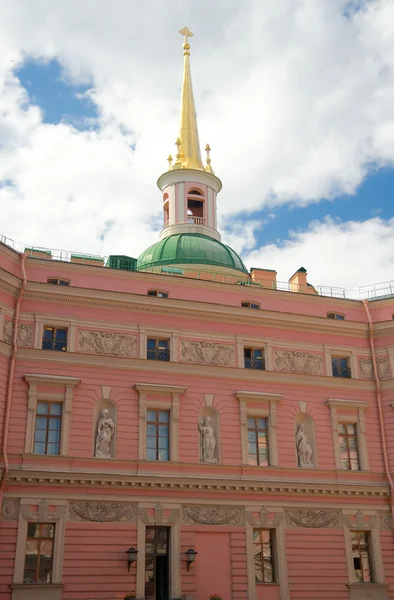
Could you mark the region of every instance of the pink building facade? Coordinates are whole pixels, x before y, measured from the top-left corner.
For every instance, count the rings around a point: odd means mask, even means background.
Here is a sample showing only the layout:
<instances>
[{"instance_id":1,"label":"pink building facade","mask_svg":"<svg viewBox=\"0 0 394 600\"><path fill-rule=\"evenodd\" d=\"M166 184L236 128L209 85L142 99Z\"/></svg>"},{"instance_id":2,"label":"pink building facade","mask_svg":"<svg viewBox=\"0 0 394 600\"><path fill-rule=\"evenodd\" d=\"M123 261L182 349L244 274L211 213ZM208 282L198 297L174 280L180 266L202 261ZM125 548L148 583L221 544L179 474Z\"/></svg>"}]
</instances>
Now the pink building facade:
<instances>
[{"instance_id":1,"label":"pink building facade","mask_svg":"<svg viewBox=\"0 0 394 600\"><path fill-rule=\"evenodd\" d=\"M181 127L176 156L158 182L163 204L163 229L159 241L136 260L112 255L109 259L74 254L61 261L56 254L34 247L19 253L6 244L0 244L0 429L1 441L0 600L118 600L133 595L140 600L206 600L215 593L225 600L394 599L393 471L394 467L394 298L390 294L368 301L325 296L308 283L305 269L300 269L281 291L274 271L259 269L248 271L236 253L221 242L216 219L216 197L222 185L212 170L208 146L206 165L201 160L190 74L188 33L185 29Z\"/></svg>"}]
</instances>

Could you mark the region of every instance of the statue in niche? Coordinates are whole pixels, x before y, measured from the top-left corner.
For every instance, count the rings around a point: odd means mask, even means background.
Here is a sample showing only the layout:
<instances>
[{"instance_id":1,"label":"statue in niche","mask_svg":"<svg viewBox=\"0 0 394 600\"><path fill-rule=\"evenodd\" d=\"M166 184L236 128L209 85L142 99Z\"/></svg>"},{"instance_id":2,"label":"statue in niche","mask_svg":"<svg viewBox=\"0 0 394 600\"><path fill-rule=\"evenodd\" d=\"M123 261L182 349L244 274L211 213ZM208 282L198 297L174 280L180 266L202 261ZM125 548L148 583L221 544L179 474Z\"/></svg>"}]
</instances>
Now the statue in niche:
<instances>
[{"instance_id":1,"label":"statue in niche","mask_svg":"<svg viewBox=\"0 0 394 600\"><path fill-rule=\"evenodd\" d=\"M106 409L102 409L100 419L97 427L97 431L95 449L95 456L102 458L111 458L110 447L115 427L113 420L109 416L109 411Z\"/></svg>"},{"instance_id":2,"label":"statue in niche","mask_svg":"<svg viewBox=\"0 0 394 600\"><path fill-rule=\"evenodd\" d=\"M313 451L306 434L304 430L304 425L300 424L297 429L296 436L296 443L298 458L298 462L300 467L309 468L315 467L311 460L312 455Z\"/></svg>"},{"instance_id":3,"label":"statue in niche","mask_svg":"<svg viewBox=\"0 0 394 600\"><path fill-rule=\"evenodd\" d=\"M212 426L210 417L205 417L200 421L199 428L201 436L201 458L202 462L209 463L217 463L217 459L214 456L216 446L217 442L213 426Z\"/></svg>"}]
</instances>

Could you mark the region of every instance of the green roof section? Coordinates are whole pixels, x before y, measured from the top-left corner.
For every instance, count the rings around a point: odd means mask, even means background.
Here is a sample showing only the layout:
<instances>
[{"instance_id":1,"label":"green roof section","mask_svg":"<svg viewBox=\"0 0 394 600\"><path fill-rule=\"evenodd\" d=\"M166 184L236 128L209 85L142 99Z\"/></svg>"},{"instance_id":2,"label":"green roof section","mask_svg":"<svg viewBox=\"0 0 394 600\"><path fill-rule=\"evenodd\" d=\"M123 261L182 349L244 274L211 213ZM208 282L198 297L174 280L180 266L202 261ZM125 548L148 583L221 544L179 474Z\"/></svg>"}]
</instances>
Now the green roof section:
<instances>
[{"instance_id":1,"label":"green roof section","mask_svg":"<svg viewBox=\"0 0 394 600\"><path fill-rule=\"evenodd\" d=\"M244 273L249 273L238 254L226 245L210 237L199 234L184 233L168 236L150 247L143 252L138 259L137 264L137 270L143 270L163 265L187 264L196 265L202 264L225 268L235 269Z\"/></svg>"}]
</instances>

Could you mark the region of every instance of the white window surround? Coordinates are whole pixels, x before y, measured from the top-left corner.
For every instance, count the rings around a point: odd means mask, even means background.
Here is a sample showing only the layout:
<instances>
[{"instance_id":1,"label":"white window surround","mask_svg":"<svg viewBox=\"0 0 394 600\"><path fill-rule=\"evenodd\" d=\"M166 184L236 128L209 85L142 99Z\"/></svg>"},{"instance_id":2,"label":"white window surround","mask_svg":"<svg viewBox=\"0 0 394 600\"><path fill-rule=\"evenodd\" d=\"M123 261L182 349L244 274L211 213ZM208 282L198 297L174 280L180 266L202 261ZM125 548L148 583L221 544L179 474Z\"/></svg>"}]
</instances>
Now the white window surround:
<instances>
[{"instance_id":1,"label":"white window surround","mask_svg":"<svg viewBox=\"0 0 394 600\"><path fill-rule=\"evenodd\" d=\"M279 394L245 391L237 391L234 395L239 402L240 410L241 438L242 456L242 464L248 465L248 439L247 420L248 416L263 417L268 418L268 436L269 458L269 466L278 466L278 460L277 423L277 404L283 396ZM258 467L262 469L268 467ZM258 405L254 404L258 401Z\"/></svg>"},{"instance_id":2,"label":"white window surround","mask_svg":"<svg viewBox=\"0 0 394 600\"><path fill-rule=\"evenodd\" d=\"M248 600L257 600L257 588L271 587L276 585L280 587L280 596L281 600L290 600L287 570L286 544L285 540L284 521L284 509L264 507L261 511L259 507L248 507L246 514L246 541L247 563L248 595ZM273 552L276 580L275 584L255 584L254 556L253 529L271 529L275 531L275 536ZM260 518L256 521L252 513L260 512ZM270 517L273 513L274 517Z\"/></svg>"},{"instance_id":3,"label":"white window surround","mask_svg":"<svg viewBox=\"0 0 394 600\"><path fill-rule=\"evenodd\" d=\"M170 413L169 432L170 456L169 461L179 461L179 400L181 395L188 389L180 386L172 386L156 384L142 383L136 383L133 388L139 393L139 433L138 460L146 460L146 424L147 410L154 409L168 410ZM147 394L155 395L158 399L147 399ZM171 399L160 399L160 396L167 396L171 395Z\"/></svg>"},{"instance_id":4,"label":"white window surround","mask_svg":"<svg viewBox=\"0 0 394 600\"><path fill-rule=\"evenodd\" d=\"M69 442L71 422L71 418L73 394L75 386L80 383L80 379L69 377L40 374L27 374L23 377L29 386L28 395L28 409L25 444L25 453L33 453L36 415L37 405L38 401L57 401L62 403L62 413L60 443L60 450L59 454L65 456L69 454ZM48 385L52 386L57 385L61 388L58 393L38 391L38 385L43 386Z\"/></svg>"},{"instance_id":5,"label":"white window surround","mask_svg":"<svg viewBox=\"0 0 394 600\"><path fill-rule=\"evenodd\" d=\"M349 347L332 346L324 345L325 360L326 366L326 376L333 376L332 365L332 358L339 357L348 358L351 371L351 379L359 379L358 351L353 348Z\"/></svg>"},{"instance_id":6,"label":"white window surround","mask_svg":"<svg viewBox=\"0 0 394 600\"><path fill-rule=\"evenodd\" d=\"M237 363L239 368L245 368L244 359L244 349L249 347L256 348L261 348L263 352L263 357L265 360L265 369L270 371L274 370L273 361L273 341L249 337L244 337L236 336L237 352Z\"/></svg>"},{"instance_id":7,"label":"white window surround","mask_svg":"<svg viewBox=\"0 0 394 600\"><path fill-rule=\"evenodd\" d=\"M344 534L347 568L349 580L350 600L361 600L366 597L368 590L373 593L372 597L378 600L386 600L387 594L382 556L380 536L380 523L378 514L373 511L357 511L343 510L343 514ZM354 570L351 537L351 530L356 530L369 532L369 552L373 579L373 583L358 583Z\"/></svg>"},{"instance_id":8,"label":"white window surround","mask_svg":"<svg viewBox=\"0 0 394 600\"><path fill-rule=\"evenodd\" d=\"M159 327L154 329L151 328L139 327L139 347L138 358L143 359L147 359L147 338L167 339L169 340L170 360L169 362L178 362L178 332L176 332L172 329Z\"/></svg>"},{"instance_id":9,"label":"white window surround","mask_svg":"<svg viewBox=\"0 0 394 600\"><path fill-rule=\"evenodd\" d=\"M32 600L38 597L42 600L60 600L62 591L63 552L64 544L65 523L67 504L67 500L51 499L46 498L37 503L36 499L29 499L23 498L20 502L19 518L16 548L11 600ZM38 523L55 523L55 532L53 548L52 578L50 584L23 584L28 523ZM49 506L56 506L55 512L49 514L48 510ZM32 512L31 507L39 505L36 513Z\"/></svg>"},{"instance_id":10,"label":"white window surround","mask_svg":"<svg viewBox=\"0 0 394 600\"><path fill-rule=\"evenodd\" d=\"M339 423L348 423L356 425L358 450L360 466L360 470L366 471L369 470L369 464L367 448L366 431L366 426L365 409L369 406L368 402L363 401L340 399L329 399L325 402L331 411L331 419L336 469L342 470L340 454L338 427ZM338 414L337 408L354 409L354 415L344 415Z\"/></svg>"},{"instance_id":11,"label":"white window surround","mask_svg":"<svg viewBox=\"0 0 394 600\"><path fill-rule=\"evenodd\" d=\"M67 342L67 352L76 352L76 344L77 338L76 333L77 329L76 322L71 320L51 315L38 315L40 316L35 315L35 328L33 349L42 349L42 343L44 331L44 327L48 326L51 327L66 328L68 329Z\"/></svg>"}]
</instances>

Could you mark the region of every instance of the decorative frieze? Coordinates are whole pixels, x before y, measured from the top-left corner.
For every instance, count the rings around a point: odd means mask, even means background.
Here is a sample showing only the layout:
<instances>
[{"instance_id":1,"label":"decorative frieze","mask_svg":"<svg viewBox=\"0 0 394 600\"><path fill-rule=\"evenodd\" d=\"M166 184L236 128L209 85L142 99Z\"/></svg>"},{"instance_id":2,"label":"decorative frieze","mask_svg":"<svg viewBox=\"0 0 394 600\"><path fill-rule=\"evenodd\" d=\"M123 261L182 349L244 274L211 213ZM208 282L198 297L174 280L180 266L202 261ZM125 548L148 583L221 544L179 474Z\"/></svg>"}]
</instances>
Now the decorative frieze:
<instances>
[{"instance_id":1,"label":"decorative frieze","mask_svg":"<svg viewBox=\"0 0 394 600\"><path fill-rule=\"evenodd\" d=\"M274 353L274 370L282 372L293 372L304 373L314 375L324 375L323 364L323 359L322 355L306 353L298 351L280 351L276 350Z\"/></svg>"},{"instance_id":2,"label":"decorative frieze","mask_svg":"<svg viewBox=\"0 0 394 600\"><path fill-rule=\"evenodd\" d=\"M181 360L185 362L203 364L208 364L220 366L235 366L235 351L233 346L209 342L208 342L186 340L181 342Z\"/></svg>"},{"instance_id":3,"label":"decorative frieze","mask_svg":"<svg viewBox=\"0 0 394 600\"><path fill-rule=\"evenodd\" d=\"M3 504L1 514L4 520L10 521L15 520L17 520L19 515L19 503L15 501L5 501Z\"/></svg>"},{"instance_id":4,"label":"decorative frieze","mask_svg":"<svg viewBox=\"0 0 394 600\"><path fill-rule=\"evenodd\" d=\"M290 510L286 511L286 521L289 526L304 528L338 528L340 525L340 513L336 511L313 510L303 509L298 510Z\"/></svg>"},{"instance_id":5,"label":"decorative frieze","mask_svg":"<svg viewBox=\"0 0 394 600\"><path fill-rule=\"evenodd\" d=\"M392 517L390 513L379 513L380 525L381 529L384 530L392 530L393 528L393 521Z\"/></svg>"},{"instance_id":6,"label":"decorative frieze","mask_svg":"<svg viewBox=\"0 0 394 600\"><path fill-rule=\"evenodd\" d=\"M22 323L18 325L18 329L17 342L19 347L31 347L33 339L33 325ZM14 325L13 322L9 320L5 320L4 323L3 334L3 338L6 343L12 344L13 342Z\"/></svg>"},{"instance_id":7,"label":"decorative frieze","mask_svg":"<svg viewBox=\"0 0 394 600\"><path fill-rule=\"evenodd\" d=\"M241 508L222 506L207 507L199 506L185 506L182 511L183 517L183 522L187 523L207 525L241 525L243 521L243 513Z\"/></svg>"},{"instance_id":8,"label":"decorative frieze","mask_svg":"<svg viewBox=\"0 0 394 600\"><path fill-rule=\"evenodd\" d=\"M79 330L78 349L81 352L97 354L104 354L127 357L136 357L137 339L135 335L130 335L113 332L109 332L86 330Z\"/></svg>"},{"instance_id":9,"label":"decorative frieze","mask_svg":"<svg viewBox=\"0 0 394 600\"><path fill-rule=\"evenodd\" d=\"M69 520L74 521L110 522L133 522L134 518L135 508L133 504L125 503L113 503L91 502L81 502L79 503L70 503L69 508Z\"/></svg>"},{"instance_id":10,"label":"decorative frieze","mask_svg":"<svg viewBox=\"0 0 394 600\"><path fill-rule=\"evenodd\" d=\"M374 376L372 359L368 358L359 358L359 370L361 379L373 379ZM390 370L389 361L388 357L381 357L377 359L377 368L379 379L385 379L390 378Z\"/></svg>"}]
</instances>

